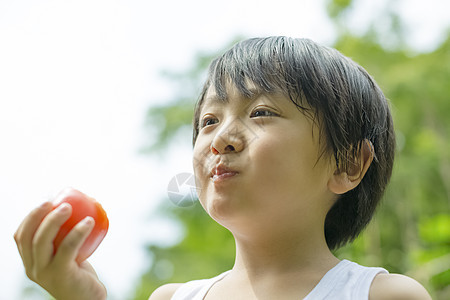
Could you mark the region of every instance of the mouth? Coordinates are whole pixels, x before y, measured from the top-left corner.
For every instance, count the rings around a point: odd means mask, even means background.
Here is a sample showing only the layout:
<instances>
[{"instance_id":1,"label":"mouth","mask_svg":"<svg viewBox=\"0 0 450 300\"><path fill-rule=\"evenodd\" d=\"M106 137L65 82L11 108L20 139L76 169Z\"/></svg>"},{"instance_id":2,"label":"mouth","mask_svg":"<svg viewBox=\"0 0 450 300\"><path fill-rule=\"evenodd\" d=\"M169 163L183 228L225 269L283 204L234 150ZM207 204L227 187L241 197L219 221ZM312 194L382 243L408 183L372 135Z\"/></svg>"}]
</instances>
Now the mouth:
<instances>
[{"instance_id":1,"label":"mouth","mask_svg":"<svg viewBox=\"0 0 450 300\"><path fill-rule=\"evenodd\" d=\"M213 182L213 183L217 183L222 182L239 174L237 171L223 165L224 164L219 164L213 168L210 174L211 174L211 178Z\"/></svg>"}]
</instances>

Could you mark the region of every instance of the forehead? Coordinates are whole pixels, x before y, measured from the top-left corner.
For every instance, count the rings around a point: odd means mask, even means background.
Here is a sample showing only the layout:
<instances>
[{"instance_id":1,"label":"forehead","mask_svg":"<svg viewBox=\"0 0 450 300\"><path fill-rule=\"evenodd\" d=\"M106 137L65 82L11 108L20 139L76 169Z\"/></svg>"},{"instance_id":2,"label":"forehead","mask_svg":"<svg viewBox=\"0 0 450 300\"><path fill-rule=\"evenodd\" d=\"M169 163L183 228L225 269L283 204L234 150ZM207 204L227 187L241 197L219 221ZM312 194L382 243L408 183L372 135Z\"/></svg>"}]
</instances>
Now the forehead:
<instances>
[{"instance_id":1,"label":"forehead","mask_svg":"<svg viewBox=\"0 0 450 300\"><path fill-rule=\"evenodd\" d=\"M255 97L264 92L263 88L262 88L247 78L240 80L232 80L228 75L224 78L219 79L220 82L213 81L208 88L205 94L205 98L210 98L214 101L214 98L219 98L215 100L225 100L228 98L234 98L241 97L250 99Z\"/></svg>"}]
</instances>

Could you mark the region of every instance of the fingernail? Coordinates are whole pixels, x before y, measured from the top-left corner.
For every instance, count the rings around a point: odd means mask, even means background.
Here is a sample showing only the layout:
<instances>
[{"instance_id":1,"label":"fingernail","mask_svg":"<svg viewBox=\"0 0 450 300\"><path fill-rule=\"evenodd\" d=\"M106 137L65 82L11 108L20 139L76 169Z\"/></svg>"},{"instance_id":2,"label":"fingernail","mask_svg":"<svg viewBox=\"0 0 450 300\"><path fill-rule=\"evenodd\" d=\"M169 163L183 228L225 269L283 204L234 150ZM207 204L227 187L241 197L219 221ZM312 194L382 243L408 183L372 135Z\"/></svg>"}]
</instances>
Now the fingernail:
<instances>
[{"instance_id":1,"label":"fingernail","mask_svg":"<svg viewBox=\"0 0 450 300\"><path fill-rule=\"evenodd\" d=\"M84 226L89 226L93 225L95 221L94 220L91 216L88 216L86 217L81 221L80 222L81 225Z\"/></svg>"},{"instance_id":2,"label":"fingernail","mask_svg":"<svg viewBox=\"0 0 450 300\"><path fill-rule=\"evenodd\" d=\"M58 206L55 210L56 210L56 212L60 213L64 213L68 211L69 209L69 207L70 205L66 203L62 203L62 204Z\"/></svg>"},{"instance_id":3,"label":"fingernail","mask_svg":"<svg viewBox=\"0 0 450 300\"><path fill-rule=\"evenodd\" d=\"M50 203L49 201L46 201L39 206L40 208L44 208L48 206Z\"/></svg>"}]
</instances>

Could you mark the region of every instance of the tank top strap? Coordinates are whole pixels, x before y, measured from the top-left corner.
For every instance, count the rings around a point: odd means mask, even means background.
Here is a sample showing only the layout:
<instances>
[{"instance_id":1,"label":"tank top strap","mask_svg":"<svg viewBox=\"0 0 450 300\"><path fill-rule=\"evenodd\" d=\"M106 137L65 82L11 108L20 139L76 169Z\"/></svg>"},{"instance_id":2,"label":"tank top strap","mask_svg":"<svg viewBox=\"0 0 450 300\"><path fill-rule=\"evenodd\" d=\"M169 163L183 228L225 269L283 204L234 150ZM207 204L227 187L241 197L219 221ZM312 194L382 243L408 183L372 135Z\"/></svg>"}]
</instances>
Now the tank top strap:
<instances>
[{"instance_id":1,"label":"tank top strap","mask_svg":"<svg viewBox=\"0 0 450 300\"><path fill-rule=\"evenodd\" d=\"M171 299L172 300L202 300L213 285L227 275L231 270L229 270L215 277L207 279L195 280L187 282L180 286L175 292Z\"/></svg>"},{"instance_id":2,"label":"tank top strap","mask_svg":"<svg viewBox=\"0 0 450 300\"><path fill-rule=\"evenodd\" d=\"M344 299L349 300L351 299L364 300L368 299L371 284L376 275L383 273L388 273L385 269L381 268L369 267L362 266L356 263L346 260L342 260L335 267L328 271L320 281L308 295L303 300L334 299Z\"/></svg>"},{"instance_id":3,"label":"tank top strap","mask_svg":"<svg viewBox=\"0 0 450 300\"><path fill-rule=\"evenodd\" d=\"M327 272L309 294L303 300L339 299L346 300L364 300L368 299L371 284L376 275L382 273L388 273L384 268L365 267L353 262L346 260L342 260L334 267ZM213 285L225 277L231 270L229 270L213 278L189 281L178 288L170 300L202 300Z\"/></svg>"}]
</instances>

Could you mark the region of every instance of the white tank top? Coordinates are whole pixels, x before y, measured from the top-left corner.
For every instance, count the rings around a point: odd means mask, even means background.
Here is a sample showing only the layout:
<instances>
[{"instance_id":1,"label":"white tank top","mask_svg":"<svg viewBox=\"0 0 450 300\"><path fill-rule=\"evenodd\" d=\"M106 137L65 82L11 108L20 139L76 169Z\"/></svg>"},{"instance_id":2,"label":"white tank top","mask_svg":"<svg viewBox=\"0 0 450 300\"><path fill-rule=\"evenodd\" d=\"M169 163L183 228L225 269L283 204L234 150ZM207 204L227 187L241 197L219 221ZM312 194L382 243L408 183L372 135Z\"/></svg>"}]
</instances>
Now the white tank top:
<instances>
[{"instance_id":1,"label":"white tank top","mask_svg":"<svg viewBox=\"0 0 450 300\"><path fill-rule=\"evenodd\" d=\"M369 299L369 290L372 282L376 275L380 273L388 273L384 268L365 267L353 262L346 260L342 260L337 265L327 272L310 293L303 299L308 300L333 299L348 300L352 299L359 300ZM227 271L215 277L208 279L196 280L188 282L179 287L171 298L173 300L202 300L213 285L227 275L231 271Z\"/></svg>"}]
</instances>

